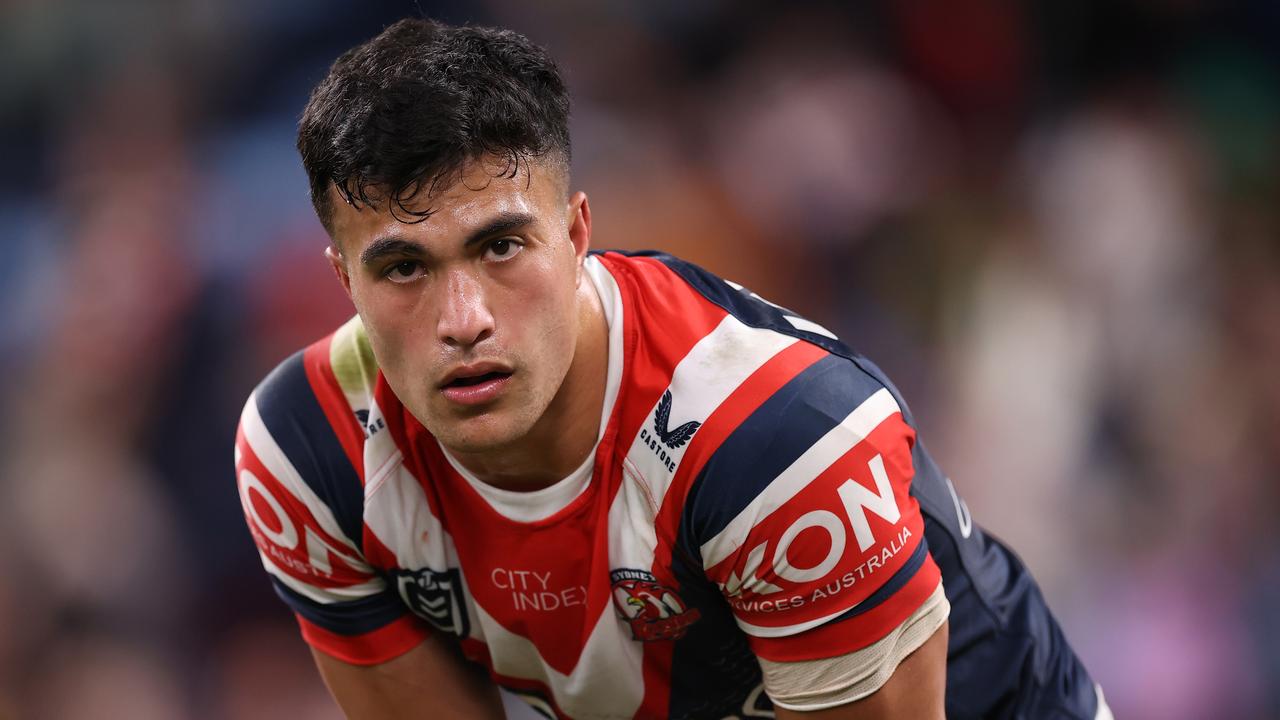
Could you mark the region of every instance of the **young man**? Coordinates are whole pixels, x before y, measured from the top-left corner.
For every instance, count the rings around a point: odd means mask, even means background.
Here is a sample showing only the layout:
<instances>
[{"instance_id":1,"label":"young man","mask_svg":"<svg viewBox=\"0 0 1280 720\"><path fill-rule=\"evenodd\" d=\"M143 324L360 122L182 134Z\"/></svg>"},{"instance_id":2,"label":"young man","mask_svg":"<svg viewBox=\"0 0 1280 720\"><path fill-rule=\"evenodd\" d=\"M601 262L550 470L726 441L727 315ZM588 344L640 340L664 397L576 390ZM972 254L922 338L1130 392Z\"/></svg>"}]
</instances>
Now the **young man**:
<instances>
[{"instance_id":1,"label":"young man","mask_svg":"<svg viewBox=\"0 0 1280 720\"><path fill-rule=\"evenodd\" d=\"M319 217L333 240L325 254L358 313L339 330L288 359L255 390L245 408L235 446L238 484L247 520L278 594L292 607L327 685L350 718L500 717L499 685L548 716L572 718L688 717L973 718L1095 718L1109 715L1024 568L1008 550L981 532L919 441L905 404L879 370L824 329L689 264L661 254L590 253L592 218L586 194L569 190L568 96L545 52L515 33L406 20L340 58L312 95L301 122L298 142Z\"/></svg>"}]
</instances>

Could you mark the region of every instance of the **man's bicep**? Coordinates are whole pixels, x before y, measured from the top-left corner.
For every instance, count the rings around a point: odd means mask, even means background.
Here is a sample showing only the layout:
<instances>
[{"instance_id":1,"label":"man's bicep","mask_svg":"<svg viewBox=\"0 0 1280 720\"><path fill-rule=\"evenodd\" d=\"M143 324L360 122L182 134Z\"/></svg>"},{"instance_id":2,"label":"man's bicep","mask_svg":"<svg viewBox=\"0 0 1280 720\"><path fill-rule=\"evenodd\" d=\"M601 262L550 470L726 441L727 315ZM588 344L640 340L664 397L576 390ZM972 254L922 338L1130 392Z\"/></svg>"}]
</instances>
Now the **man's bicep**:
<instances>
[{"instance_id":1,"label":"man's bicep","mask_svg":"<svg viewBox=\"0 0 1280 720\"><path fill-rule=\"evenodd\" d=\"M312 647L316 664L327 686L347 717L356 720L411 717L452 718L504 718L501 701L496 687L479 667L465 660L447 637L434 633L409 651L389 661L375 665L354 665Z\"/></svg>"},{"instance_id":2,"label":"man's bicep","mask_svg":"<svg viewBox=\"0 0 1280 720\"><path fill-rule=\"evenodd\" d=\"M787 708L775 703L776 717L782 720L938 720L945 718L945 694L948 627L945 623L897 665L886 682L870 695L849 702L810 711Z\"/></svg>"},{"instance_id":3,"label":"man's bicep","mask_svg":"<svg viewBox=\"0 0 1280 720\"><path fill-rule=\"evenodd\" d=\"M798 662L775 662L760 658L765 687L776 708L809 713L853 704L859 708L910 708L918 711L941 702L942 684L921 681L945 676L946 650L945 639L949 605L940 585L915 612L889 634L867 647L834 657ZM904 677L914 677L911 701L905 702L897 698ZM936 643L939 636L943 637L941 655L935 653L929 643ZM925 713L917 712L900 717L927 717ZM895 715L856 715L856 717L899 717ZM938 698L932 697L931 688L936 689ZM803 643L803 635L795 639Z\"/></svg>"}]
</instances>

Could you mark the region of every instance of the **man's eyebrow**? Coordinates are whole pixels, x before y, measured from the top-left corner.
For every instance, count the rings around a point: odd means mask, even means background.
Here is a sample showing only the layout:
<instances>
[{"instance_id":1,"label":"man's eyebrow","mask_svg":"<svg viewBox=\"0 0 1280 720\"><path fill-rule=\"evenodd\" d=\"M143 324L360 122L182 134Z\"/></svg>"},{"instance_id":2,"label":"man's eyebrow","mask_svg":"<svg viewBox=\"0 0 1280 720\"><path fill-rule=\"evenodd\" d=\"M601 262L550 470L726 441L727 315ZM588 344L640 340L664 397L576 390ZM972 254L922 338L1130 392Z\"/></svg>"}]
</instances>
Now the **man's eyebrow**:
<instances>
[{"instance_id":1,"label":"man's eyebrow","mask_svg":"<svg viewBox=\"0 0 1280 720\"><path fill-rule=\"evenodd\" d=\"M530 213L513 211L499 214L480 227L470 233L463 245L469 245L502 234L529 224L533 222L533 217Z\"/></svg>"},{"instance_id":2,"label":"man's eyebrow","mask_svg":"<svg viewBox=\"0 0 1280 720\"><path fill-rule=\"evenodd\" d=\"M407 255L417 257L421 257L427 254L424 248L419 244L394 236L377 238L360 253L360 260L362 264L369 265L388 255Z\"/></svg>"}]
</instances>

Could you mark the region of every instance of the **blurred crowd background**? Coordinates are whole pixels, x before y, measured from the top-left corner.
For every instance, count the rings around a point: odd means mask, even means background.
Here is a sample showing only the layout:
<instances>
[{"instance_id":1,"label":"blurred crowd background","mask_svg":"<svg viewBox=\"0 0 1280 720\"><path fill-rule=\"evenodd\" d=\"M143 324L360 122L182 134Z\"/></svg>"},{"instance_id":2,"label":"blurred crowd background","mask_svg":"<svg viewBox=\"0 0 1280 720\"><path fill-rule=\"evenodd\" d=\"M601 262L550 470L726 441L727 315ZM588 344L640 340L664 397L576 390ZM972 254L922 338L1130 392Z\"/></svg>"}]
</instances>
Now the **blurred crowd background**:
<instances>
[{"instance_id":1,"label":"blurred crowd background","mask_svg":"<svg viewBox=\"0 0 1280 720\"><path fill-rule=\"evenodd\" d=\"M331 330L353 311L321 257L326 238L310 207L293 131L307 95L337 54L405 14L511 27L548 46L573 91L574 185L591 194L597 247L661 248L695 261L831 328L886 370L909 398L930 447L980 521L1022 554L1120 719L1280 718L1280 5L1270 0L881 0L873 2L586 1L417 2L130 0L7 0L0 3L0 606L0 720L337 718L287 610L273 595L244 526L233 482L231 444L240 408L252 387L280 359Z\"/></svg>"}]
</instances>

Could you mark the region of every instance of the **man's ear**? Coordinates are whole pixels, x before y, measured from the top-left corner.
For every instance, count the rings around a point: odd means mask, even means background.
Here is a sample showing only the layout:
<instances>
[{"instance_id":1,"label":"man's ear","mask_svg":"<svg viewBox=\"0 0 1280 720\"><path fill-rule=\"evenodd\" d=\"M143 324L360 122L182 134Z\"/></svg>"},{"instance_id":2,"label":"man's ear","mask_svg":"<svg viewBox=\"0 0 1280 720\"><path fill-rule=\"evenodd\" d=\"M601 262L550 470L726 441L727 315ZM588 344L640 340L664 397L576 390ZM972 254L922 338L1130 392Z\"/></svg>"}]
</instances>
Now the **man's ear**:
<instances>
[{"instance_id":1,"label":"man's ear","mask_svg":"<svg viewBox=\"0 0 1280 720\"><path fill-rule=\"evenodd\" d=\"M580 190L571 195L567 206L568 218L568 235L574 248L578 269L579 281L581 278L581 270L590 246L591 234L591 215L587 195Z\"/></svg>"},{"instance_id":2,"label":"man's ear","mask_svg":"<svg viewBox=\"0 0 1280 720\"><path fill-rule=\"evenodd\" d=\"M347 295L351 299L351 294L350 277L343 258L338 250L331 244L325 248L324 254L334 272Z\"/></svg>"}]
</instances>

